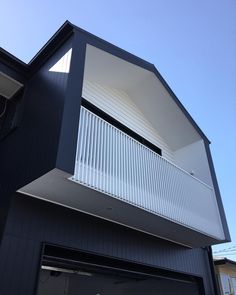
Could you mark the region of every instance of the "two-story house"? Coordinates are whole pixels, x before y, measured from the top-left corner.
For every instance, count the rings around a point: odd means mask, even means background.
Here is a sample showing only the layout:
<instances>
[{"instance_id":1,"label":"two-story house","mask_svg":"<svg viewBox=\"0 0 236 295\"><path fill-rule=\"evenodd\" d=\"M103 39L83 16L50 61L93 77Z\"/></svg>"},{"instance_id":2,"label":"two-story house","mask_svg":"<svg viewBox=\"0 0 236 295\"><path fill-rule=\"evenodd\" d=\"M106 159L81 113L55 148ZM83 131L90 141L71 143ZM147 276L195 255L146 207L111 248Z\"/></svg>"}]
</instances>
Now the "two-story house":
<instances>
[{"instance_id":1,"label":"two-story house","mask_svg":"<svg viewBox=\"0 0 236 295\"><path fill-rule=\"evenodd\" d=\"M220 291L220 295L236 295L236 262L227 258L223 257L215 257L214 260L215 269L217 280L219 287Z\"/></svg>"},{"instance_id":2,"label":"two-story house","mask_svg":"<svg viewBox=\"0 0 236 295\"><path fill-rule=\"evenodd\" d=\"M209 141L200 129L153 65L71 24L67 21L27 65L2 49L0 51L0 211L0 295L95 294L181 294L216 294L217 290L210 246L230 240L229 234L209 148Z\"/></svg>"}]
</instances>

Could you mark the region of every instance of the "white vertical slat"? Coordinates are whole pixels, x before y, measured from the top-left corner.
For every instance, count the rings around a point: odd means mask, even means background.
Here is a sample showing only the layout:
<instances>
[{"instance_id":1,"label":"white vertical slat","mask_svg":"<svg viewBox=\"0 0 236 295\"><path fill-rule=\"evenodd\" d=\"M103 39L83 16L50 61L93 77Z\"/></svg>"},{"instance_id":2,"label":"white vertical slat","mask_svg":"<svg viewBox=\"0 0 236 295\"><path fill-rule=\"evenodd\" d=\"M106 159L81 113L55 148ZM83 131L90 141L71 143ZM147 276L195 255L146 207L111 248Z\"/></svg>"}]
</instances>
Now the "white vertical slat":
<instances>
[{"instance_id":1,"label":"white vertical slat","mask_svg":"<svg viewBox=\"0 0 236 295\"><path fill-rule=\"evenodd\" d=\"M124 162L124 149L123 151L124 145L124 137L123 133L120 133L121 140L120 145L121 154L120 158L120 162L121 176L121 197L124 197L125 195L125 190L124 177L125 179L124 172L125 167Z\"/></svg>"},{"instance_id":2,"label":"white vertical slat","mask_svg":"<svg viewBox=\"0 0 236 295\"><path fill-rule=\"evenodd\" d=\"M120 199L121 196L121 167L120 169L121 163L121 155L120 140L121 140L120 135L120 133L117 129L117 180L118 178L117 183L117 189L118 193L117 194Z\"/></svg>"},{"instance_id":3,"label":"white vertical slat","mask_svg":"<svg viewBox=\"0 0 236 295\"><path fill-rule=\"evenodd\" d=\"M83 113L84 119L84 127L83 125L84 131L83 138L80 139L82 140L78 142L82 144L79 149L83 150L82 151L81 160L81 181L84 182L84 176L86 171L85 167L86 149L86 142L88 139L87 131L88 121L88 113L87 111L86 113L84 109L84 114Z\"/></svg>"},{"instance_id":4,"label":"white vertical slat","mask_svg":"<svg viewBox=\"0 0 236 295\"><path fill-rule=\"evenodd\" d=\"M109 135L109 131L110 127L108 124L105 129L106 131L106 153L105 157L106 165L105 176L106 174L105 187L105 191L106 191L110 192L109 187L109 175L110 177L109 170L109 159L110 147L109 142L110 140Z\"/></svg>"},{"instance_id":5,"label":"white vertical slat","mask_svg":"<svg viewBox=\"0 0 236 295\"><path fill-rule=\"evenodd\" d=\"M95 117L95 133L94 146L93 163L94 170L93 177L93 183L94 187L97 187L97 181L96 183L97 175L97 159L99 158L98 155L98 151L99 147L97 143L98 143L99 129L98 119L99 118Z\"/></svg>"},{"instance_id":6,"label":"white vertical slat","mask_svg":"<svg viewBox=\"0 0 236 295\"><path fill-rule=\"evenodd\" d=\"M92 122L91 123L92 118L92 114L90 113L89 112L88 121L88 129L87 144L86 151L87 149L86 158L85 165L86 165L85 182L86 183L91 183L90 179L89 178L89 171L90 165L91 151L92 147L91 144Z\"/></svg>"},{"instance_id":7,"label":"white vertical slat","mask_svg":"<svg viewBox=\"0 0 236 295\"><path fill-rule=\"evenodd\" d=\"M103 139L102 137L103 145L103 153L102 164L103 162L102 169L103 174L102 179L102 188L105 192L106 186L105 188L106 182L106 158L107 148L106 143L107 139L106 138L107 134L106 129L107 131L105 124L105 122L103 122Z\"/></svg>"},{"instance_id":8,"label":"white vertical slat","mask_svg":"<svg viewBox=\"0 0 236 295\"><path fill-rule=\"evenodd\" d=\"M98 174L99 183L99 187L102 191L103 189L103 163L104 165L103 160L103 155L104 151L103 142L104 135L103 130L103 125L104 125L103 121L100 121L100 130L101 134L100 141L101 148L100 149L100 175Z\"/></svg>"},{"instance_id":9,"label":"white vertical slat","mask_svg":"<svg viewBox=\"0 0 236 295\"><path fill-rule=\"evenodd\" d=\"M135 203L136 199L135 201L135 196L136 192L135 191L136 185L136 181L135 164L135 159L134 161L135 155L134 143L131 139L130 142L130 160L131 170L132 186L131 192L132 196L132 202Z\"/></svg>"},{"instance_id":10,"label":"white vertical slat","mask_svg":"<svg viewBox=\"0 0 236 295\"><path fill-rule=\"evenodd\" d=\"M96 132L95 121L96 117L94 116L92 116L91 119L91 131L90 150L90 155L88 171L88 178L90 182L92 187L94 186L94 180L93 182L94 176L94 172L95 170L93 169L94 165L94 159L93 161L95 154L94 156L95 146L96 148L95 139Z\"/></svg>"},{"instance_id":11,"label":"white vertical slat","mask_svg":"<svg viewBox=\"0 0 236 295\"><path fill-rule=\"evenodd\" d=\"M148 202L146 202L147 206L147 208L151 211L153 207L152 201L151 186L151 177L150 164L149 159L151 155L151 151L150 153L149 150L145 150L145 157L146 171L147 187L148 187L147 191L148 195Z\"/></svg>"},{"instance_id":12,"label":"white vertical slat","mask_svg":"<svg viewBox=\"0 0 236 295\"><path fill-rule=\"evenodd\" d=\"M139 173L138 168L137 162L138 164L137 150L137 146L133 140L132 143L132 149L134 154L133 161L133 170L135 182L134 180L134 201L136 204L138 200L138 196L140 193L139 184L138 171Z\"/></svg>"},{"instance_id":13,"label":"white vertical slat","mask_svg":"<svg viewBox=\"0 0 236 295\"><path fill-rule=\"evenodd\" d=\"M75 174L72 179L82 184L99 190L109 195L120 199L133 205L181 224L220 238L224 235L220 223L220 218L215 198L213 189L183 170L172 164L148 148L86 109L82 107L81 112L76 159Z\"/></svg>"},{"instance_id":14,"label":"white vertical slat","mask_svg":"<svg viewBox=\"0 0 236 295\"><path fill-rule=\"evenodd\" d=\"M114 140L115 152L114 163L113 161L114 167L114 195L119 196L118 186L119 181L118 170L119 169L118 164L118 131L115 127L114 130Z\"/></svg>"},{"instance_id":15,"label":"white vertical slat","mask_svg":"<svg viewBox=\"0 0 236 295\"><path fill-rule=\"evenodd\" d=\"M76 180L80 179L80 177L77 178L77 177L81 170L80 167L82 151L82 148L78 149L78 144L80 143L83 147L83 143L80 141L84 139L84 128L81 126L84 126L84 109L81 109L80 120L81 123L79 127L78 139L77 148L76 159L75 174Z\"/></svg>"}]
</instances>

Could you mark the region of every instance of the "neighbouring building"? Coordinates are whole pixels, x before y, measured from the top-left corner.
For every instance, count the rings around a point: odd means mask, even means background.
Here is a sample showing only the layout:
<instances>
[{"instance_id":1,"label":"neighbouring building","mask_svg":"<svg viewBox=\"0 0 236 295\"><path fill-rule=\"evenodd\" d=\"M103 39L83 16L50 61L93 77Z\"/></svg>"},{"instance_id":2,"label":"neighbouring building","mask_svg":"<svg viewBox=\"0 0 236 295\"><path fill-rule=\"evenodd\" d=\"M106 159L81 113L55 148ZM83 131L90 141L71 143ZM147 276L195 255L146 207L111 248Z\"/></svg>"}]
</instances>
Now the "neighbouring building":
<instances>
[{"instance_id":1,"label":"neighbouring building","mask_svg":"<svg viewBox=\"0 0 236 295\"><path fill-rule=\"evenodd\" d=\"M0 50L0 238L0 295L97 294L150 294L218 294L210 246L231 240L229 234L209 147L209 141L200 129L153 65L71 24L67 21L27 65L4 50Z\"/></svg>"},{"instance_id":2,"label":"neighbouring building","mask_svg":"<svg viewBox=\"0 0 236 295\"><path fill-rule=\"evenodd\" d=\"M236 262L227 258L214 258L215 272L216 272L217 280L219 285L220 293L222 295L236 295Z\"/></svg>"}]
</instances>

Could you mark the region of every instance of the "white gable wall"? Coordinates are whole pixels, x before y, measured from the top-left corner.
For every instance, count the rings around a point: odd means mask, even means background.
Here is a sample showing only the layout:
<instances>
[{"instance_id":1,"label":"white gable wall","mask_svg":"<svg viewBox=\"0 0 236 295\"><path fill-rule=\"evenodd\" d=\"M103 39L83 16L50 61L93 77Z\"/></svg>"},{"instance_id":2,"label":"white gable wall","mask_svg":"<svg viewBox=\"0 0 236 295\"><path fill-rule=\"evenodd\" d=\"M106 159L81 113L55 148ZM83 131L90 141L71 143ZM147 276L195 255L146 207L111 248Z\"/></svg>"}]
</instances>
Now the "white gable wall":
<instances>
[{"instance_id":1,"label":"white gable wall","mask_svg":"<svg viewBox=\"0 0 236 295\"><path fill-rule=\"evenodd\" d=\"M119 90L86 80L84 81L82 97L87 100L111 116L132 130L158 147L162 150L162 156L168 160L172 162L174 158L172 150L168 146L161 137L141 111L127 94L123 91Z\"/></svg>"},{"instance_id":2,"label":"white gable wall","mask_svg":"<svg viewBox=\"0 0 236 295\"><path fill-rule=\"evenodd\" d=\"M176 165L182 168L188 172L191 173L197 178L209 185L213 187L213 185L210 170L203 140L198 140L200 141L195 142L180 149L174 152L174 157Z\"/></svg>"}]
</instances>

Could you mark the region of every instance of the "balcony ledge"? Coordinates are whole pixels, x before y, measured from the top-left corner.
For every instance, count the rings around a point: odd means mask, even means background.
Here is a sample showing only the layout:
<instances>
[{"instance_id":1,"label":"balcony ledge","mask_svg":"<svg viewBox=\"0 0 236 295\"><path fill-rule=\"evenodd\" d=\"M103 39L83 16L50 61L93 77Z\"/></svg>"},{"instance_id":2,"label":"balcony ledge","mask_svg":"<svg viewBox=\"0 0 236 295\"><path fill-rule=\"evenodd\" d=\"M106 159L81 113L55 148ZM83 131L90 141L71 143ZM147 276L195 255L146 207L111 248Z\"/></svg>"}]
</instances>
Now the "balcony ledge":
<instances>
[{"instance_id":1,"label":"balcony ledge","mask_svg":"<svg viewBox=\"0 0 236 295\"><path fill-rule=\"evenodd\" d=\"M156 214L149 212L143 208L138 207L132 204L111 196L103 192L101 192L70 180L68 179L72 176L58 169L54 169L46 174L18 190L18 192L47 201L57 204L114 222L157 237L191 248L196 248L216 244L224 242L223 241L191 228L174 222Z\"/></svg>"}]
</instances>

